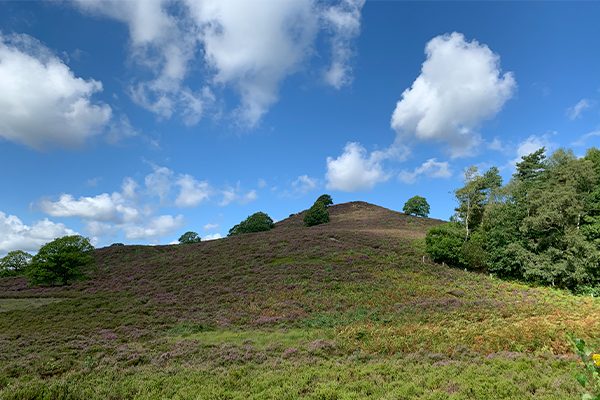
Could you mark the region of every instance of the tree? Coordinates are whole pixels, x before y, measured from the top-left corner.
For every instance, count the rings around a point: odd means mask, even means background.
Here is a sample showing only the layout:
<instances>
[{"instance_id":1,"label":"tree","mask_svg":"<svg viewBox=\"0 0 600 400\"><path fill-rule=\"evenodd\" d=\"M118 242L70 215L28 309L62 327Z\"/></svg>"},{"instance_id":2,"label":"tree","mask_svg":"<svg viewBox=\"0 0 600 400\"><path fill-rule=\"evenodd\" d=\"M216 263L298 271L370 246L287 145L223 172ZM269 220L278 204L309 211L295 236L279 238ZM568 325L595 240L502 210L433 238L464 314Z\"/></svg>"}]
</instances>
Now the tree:
<instances>
[{"instance_id":1,"label":"tree","mask_svg":"<svg viewBox=\"0 0 600 400\"><path fill-rule=\"evenodd\" d=\"M431 228L426 236L426 251L435 262L443 262L453 267L463 267L465 263L462 257L462 247L465 242L461 226L456 223L451 222Z\"/></svg>"},{"instance_id":2,"label":"tree","mask_svg":"<svg viewBox=\"0 0 600 400\"><path fill-rule=\"evenodd\" d=\"M430 210L430 206L425 198L417 195L411 198L404 204L403 211L404 213L421 217L428 217Z\"/></svg>"},{"instance_id":3,"label":"tree","mask_svg":"<svg viewBox=\"0 0 600 400\"><path fill-rule=\"evenodd\" d=\"M92 253L94 249L87 238L77 235L60 237L46 244L45 244L33 258L30 265L25 272L31 284L36 285L40 284L53 285L66 285L71 281L83 276L83 268L92 264L94 260Z\"/></svg>"},{"instance_id":4,"label":"tree","mask_svg":"<svg viewBox=\"0 0 600 400\"><path fill-rule=\"evenodd\" d=\"M320 202L324 204L326 207L333 204L333 201L330 195L328 194L322 194L316 201L316 202Z\"/></svg>"},{"instance_id":5,"label":"tree","mask_svg":"<svg viewBox=\"0 0 600 400\"><path fill-rule=\"evenodd\" d=\"M271 230L274 226L274 222L266 213L262 212L258 212L253 214L243 221L231 228L228 234L230 236L244 233L248 233L266 231Z\"/></svg>"},{"instance_id":6,"label":"tree","mask_svg":"<svg viewBox=\"0 0 600 400\"><path fill-rule=\"evenodd\" d=\"M180 244L186 244L199 243L201 240L197 232L189 231L180 236L178 240Z\"/></svg>"},{"instance_id":7,"label":"tree","mask_svg":"<svg viewBox=\"0 0 600 400\"><path fill-rule=\"evenodd\" d=\"M304 217L304 224L308 227L317 225L329 222L329 213L327 208L324 203L317 200L305 214Z\"/></svg>"},{"instance_id":8,"label":"tree","mask_svg":"<svg viewBox=\"0 0 600 400\"><path fill-rule=\"evenodd\" d=\"M13 276L17 275L22 274L29 265L32 259L32 255L26 252L20 250L16 250L10 252L4 257L0 259L0 277L5 276Z\"/></svg>"}]
</instances>

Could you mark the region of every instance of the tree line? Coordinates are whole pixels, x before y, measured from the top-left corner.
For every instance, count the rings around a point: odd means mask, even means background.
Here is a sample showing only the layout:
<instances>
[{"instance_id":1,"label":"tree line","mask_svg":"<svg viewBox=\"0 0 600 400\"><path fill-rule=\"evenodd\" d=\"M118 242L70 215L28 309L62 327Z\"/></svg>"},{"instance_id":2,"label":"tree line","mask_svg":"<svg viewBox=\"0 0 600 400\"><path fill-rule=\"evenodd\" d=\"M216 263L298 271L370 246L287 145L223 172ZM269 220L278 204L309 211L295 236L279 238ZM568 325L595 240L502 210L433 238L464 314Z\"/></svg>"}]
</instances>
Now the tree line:
<instances>
[{"instance_id":1,"label":"tree line","mask_svg":"<svg viewBox=\"0 0 600 400\"><path fill-rule=\"evenodd\" d=\"M581 293L600 294L600 149L590 148L584 157L577 158L571 150L559 149L547 158L545 147L523 157L516 165L516 170L509 182L504 185L498 169L493 167L482 173L474 166L466 170L464 186L456 190L455 194L458 205L450 222L431 229L426 236L426 250L434 261L446 263L451 266L493 273L499 277L564 288Z\"/></svg>"}]
</instances>

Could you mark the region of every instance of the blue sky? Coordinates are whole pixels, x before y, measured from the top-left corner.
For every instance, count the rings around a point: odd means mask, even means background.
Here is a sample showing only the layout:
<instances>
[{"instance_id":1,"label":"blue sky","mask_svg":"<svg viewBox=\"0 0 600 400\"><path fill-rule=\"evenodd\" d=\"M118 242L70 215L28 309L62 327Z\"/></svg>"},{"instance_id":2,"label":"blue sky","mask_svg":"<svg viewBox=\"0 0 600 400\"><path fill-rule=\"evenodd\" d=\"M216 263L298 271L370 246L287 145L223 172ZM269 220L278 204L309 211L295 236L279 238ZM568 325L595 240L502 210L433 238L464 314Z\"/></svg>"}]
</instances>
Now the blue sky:
<instances>
[{"instance_id":1,"label":"blue sky","mask_svg":"<svg viewBox=\"0 0 600 400\"><path fill-rule=\"evenodd\" d=\"M197 231L205 240L227 235L229 228L255 211L267 211L276 221L310 206L320 193L330 193L335 202L362 200L399 210L409 197L418 194L429 199L432 217L447 219L455 206L452 191L462 184L462 172L468 165L497 166L508 180L515 160L545 144L546 148L571 147L578 156L600 143L600 2L394 2L350 0L330 1L304 0L281 2L272 0L122 1L83 0L58 2L0 2L0 204L0 254L17 248L33 251L52 238L76 232L88 236L98 247L115 242L152 244L173 242L186 230Z\"/></svg>"}]
</instances>

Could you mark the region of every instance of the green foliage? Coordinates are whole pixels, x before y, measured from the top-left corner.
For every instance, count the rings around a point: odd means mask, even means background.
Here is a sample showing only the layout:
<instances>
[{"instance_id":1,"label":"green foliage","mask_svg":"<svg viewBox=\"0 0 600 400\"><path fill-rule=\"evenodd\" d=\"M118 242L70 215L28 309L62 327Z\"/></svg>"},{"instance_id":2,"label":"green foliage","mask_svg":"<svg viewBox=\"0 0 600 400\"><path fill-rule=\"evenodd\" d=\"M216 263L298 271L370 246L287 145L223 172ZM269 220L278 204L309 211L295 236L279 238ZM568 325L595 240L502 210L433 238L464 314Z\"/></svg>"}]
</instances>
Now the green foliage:
<instances>
[{"instance_id":1,"label":"green foliage","mask_svg":"<svg viewBox=\"0 0 600 400\"><path fill-rule=\"evenodd\" d=\"M304 224L308 227L317 225L329 222L329 212L326 205L322 201L317 200L305 214L304 217Z\"/></svg>"},{"instance_id":2,"label":"green foliage","mask_svg":"<svg viewBox=\"0 0 600 400\"><path fill-rule=\"evenodd\" d=\"M448 223L434 227L428 231L426 238L426 251L435 262L443 262L454 267L464 267L464 261L462 255L462 248L465 241L462 227L456 223Z\"/></svg>"},{"instance_id":3,"label":"green foliage","mask_svg":"<svg viewBox=\"0 0 600 400\"><path fill-rule=\"evenodd\" d=\"M540 284L566 288L579 292L585 288L585 292L595 293L600 284L600 174L600 151L591 148L585 158L577 158L572 152L560 149L546 159L543 148L531 154L524 156L510 182L504 186L496 168L492 168L481 176L475 167L468 169L465 175L465 186L455 192L459 203L454 220L464 229L464 243L453 258L446 253L437 257L451 265L464 263L467 268L485 270L506 278L519 279ZM438 232L430 237L429 249L448 248L458 248L457 244ZM435 240L443 241L436 245Z\"/></svg>"},{"instance_id":4,"label":"green foliage","mask_svg":"<svg viewBox=\"0 0 600 400\"><path fill-rule=\"evenodd\" d=\"M411 198L404 204L403 211L404 213L421 217L428 217L430 210L430 206L425 198L417 195Z\"/></svg>"},{"instance_id":5,"label":"green foliage","mask_svg":"<svg viewBox=\"0 0 600 400\"><path fill-rule=\"evenodd\" d=\"M245 233L259 232L263 231L267 231L273 228L274 226L273 220L264 212L258 212L253 214L243 221L231 228L228 235L230 236Z\"/></svg>"},{"instance_id":6,"label":"green foliage","mask_svg":"<svg viewBox=\"0 0 600 400\"><path fill-rule=\"evenodd\" d=\"M594 352L588 347L583 339L576 338L572 338L576 352L583 364L583 371L577 374L576 378L580 385L584 388L585 392L580 399L585 400L600 400L600 352Z\"/></svg>"},{"instance_id":7,"label":"green foliage","mask_svg":"<svg viewBox=\"0 0 600 400\"><path fill-rule=\"evenodd\" d=\"M316 201L316 202L320 202L324 204L326 206L332 205L333 203L332 197L328 194L324 194L320 196L319 197Z\"/></svg>"},{"instance_id":8,"label":"green foliage","mask_svg":"<svg viewBox=\"0 0 600 400\"><path fill-rule=\"evenodd\" d=\"M71 281L83 276L83 268L92 264L94 260L92 253L94 249L87 238L77 235L60 237L44 245L32 259L31 263L27 269L26 274L31 285L66 285Z\"/></svg>"},{"instance_id":9,"label":"green foliage","mask_svg":"<svg viewBox=\"0 0 600 400\"><path fill-rule=\"evenodd\" d=\"M7 276L14 276L22 274L29 265L31 261L32 257L29 253L20 250L16 250L10 252L4 257L0 259L0 277Z\"/></svg>"},{"instance_id":10,"label":"green foliage","mask_svg":"<svg viewBox=\"0 0 600 400\"><path fill-rule=\"evenodd\" d=\"M178 240L180 244L186 244L199 243L201 240L200 235L199 237L198 233L191 231L189 231L180 236Z\"/></svg>"}]
</instances>

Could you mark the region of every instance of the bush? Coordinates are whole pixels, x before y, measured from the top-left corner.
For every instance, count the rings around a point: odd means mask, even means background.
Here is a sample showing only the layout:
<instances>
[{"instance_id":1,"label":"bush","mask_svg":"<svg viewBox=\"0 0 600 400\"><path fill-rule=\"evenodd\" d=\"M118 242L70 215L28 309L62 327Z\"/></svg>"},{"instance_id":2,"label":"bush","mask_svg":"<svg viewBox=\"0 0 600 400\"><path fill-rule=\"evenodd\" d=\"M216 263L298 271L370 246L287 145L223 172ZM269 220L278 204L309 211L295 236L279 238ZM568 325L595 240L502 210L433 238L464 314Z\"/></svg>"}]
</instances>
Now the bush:
<instances>
[{"instance_id":1,"label":"bush","mask_svg":"<svg viewBox=\"0 0 600 400\"><path fill-rule=\"evenodd\" d=\"M580 359L583 365L583 370L575 376L577 380L586 392L581 398L584 400L600 400L600 352L595 352L590 349L582 339L570 337L574 343L576 352Z\"/></svg>"},{"instance_id":2,"label":"bush","mask_svg":"<svg viewBox=\"0 0 600 400\"><path fill-rule=\"evenodd\" d=\"M305 213L304 220L304 224L309 227L329 222L329 213L327 207L324 203L317 200L309 210Z\"/></svg>"},{"instance_id":3,"label":"bush","mask_svg":"<svg viewBox=\"0 0 600 400\"><path fill-rule=\"evenodd\" d=\"M328 194L322 194L316 201L316 202L320 202L324 204L326 207L333 204L333 201L330 195Z\"/></svg>"},{"instance_id":4,"label":"bush","mask_svg":"<svg viewBox=\"0 0 600 400\"><path fill-rule=\"evenodd\" d=\"M29 265L32 259L32 255L26 252L19 250L9 252L4 258L0 259L0 277L10 276L14 276L22 274Z\"/></svg>"},{"instance_id":5,"label":"bush","mask_svg":"<svg viewBox=\"0 0 600 400\"><path fill-rule=\"evenodd\" d=\"M259 232L263 231L267 231L273 228L274 226L273 220L265 213L261 212L256 212L258 213L253 214L243 221L231 228L228 234L230 236L245 233Z\"/></svg>"},{"instance_id":6,"label":"bush","mask_svg":"<svg viewBox=\"0 0 600 400\"><path fill-rule=\"evenodd\" d=\"M91 253L94 249L87 238L77 235L60 237L44 245L32 259L31 263L26 272L30 284L35 285L41 284L48 285L65 285L75 279L83 277L82 269L87 266L92 264L94 260Z\"/></svg>"},{"instance_id":7,"label":"bush","mask_svg":"<svg viewBox=\"0 0 600 400\"><path fill-rule=\"evenodd\" d=\"M405 203L403 208L403 212L409 215L413 215L423 217L428 217L430 211L430 207L427 201L424 197L418 196L414 196Z\"/></svg>"},{"instance_id":8,"label":"bush","mask_svg":"<svg viewBox=\"0 0 600 400\"><path fill-rule=\"evenodd\" d=\"M178 240L180 244L186 244L199 243L201 240L197 232L189 231L180 236Z\"/></svg>"},{"instance_id":9,"label":"bush","mask_svg":"<svg viewBox=\"0 0 600 400\"><path fill-rule=\"evenodd\" d=\"M462 248L465 242L464 237L464 231L457 223L447 223L433 228L427 233L426 240L426 251L435 262L443 262L454 267L462 267L465 265L462 254Z\"/></svg>"},{"instance_id":10,"label":"bush","mask_svg":"<svg viewBox=\"0 0 600 400\"><path fill-rule=\"evenodd\" d=\"M110 247L119 247L126 246L122 243L118 242L116 243L114 243L109 246Z\"/></svg>"}]
</instances>

